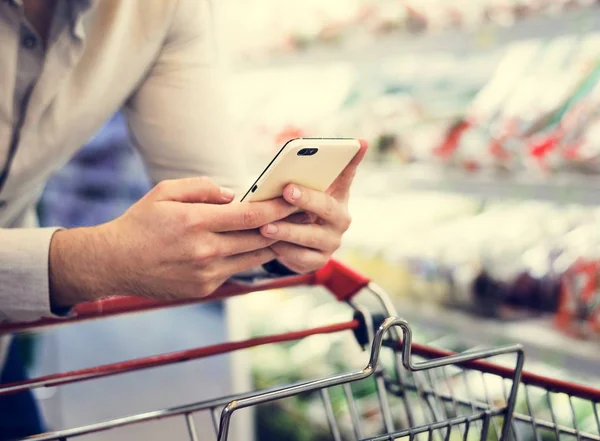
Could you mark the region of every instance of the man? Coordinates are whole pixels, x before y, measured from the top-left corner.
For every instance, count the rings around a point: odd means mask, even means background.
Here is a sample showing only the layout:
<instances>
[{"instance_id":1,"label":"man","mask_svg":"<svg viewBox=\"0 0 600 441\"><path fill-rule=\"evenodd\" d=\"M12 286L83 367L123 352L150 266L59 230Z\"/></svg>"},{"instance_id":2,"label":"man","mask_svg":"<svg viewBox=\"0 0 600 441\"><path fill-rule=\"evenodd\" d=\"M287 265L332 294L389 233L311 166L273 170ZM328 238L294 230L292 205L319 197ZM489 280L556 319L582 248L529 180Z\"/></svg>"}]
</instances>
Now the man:
<instances>
[{"instance_id":1,"label":"man","mask_svg":"<svg viewBox=\"0 0 600 441\"><path fill-rule=\"evenodd\" d=\"M208 295L233 275L264 267L275 274L312 272L322 266L337 248L350 220L347 211L348 192L355 170L365 153L366 145L326 194L293 185L287 187L282 199L248 205L230 203L239 184L242 154L227 135L236 129L225 124L225 111L214 53L209 0L0 0L0 213L0 320L20 321L66 313L76 303L124 293L156 299L166 299ZM117 109L123 107L133 139L157 185L121 217L102 225L75 229L37 228L33 207L48 176L68 159ZM311 215L294 214L300 209Z\"/></svg>"}]
</instances>

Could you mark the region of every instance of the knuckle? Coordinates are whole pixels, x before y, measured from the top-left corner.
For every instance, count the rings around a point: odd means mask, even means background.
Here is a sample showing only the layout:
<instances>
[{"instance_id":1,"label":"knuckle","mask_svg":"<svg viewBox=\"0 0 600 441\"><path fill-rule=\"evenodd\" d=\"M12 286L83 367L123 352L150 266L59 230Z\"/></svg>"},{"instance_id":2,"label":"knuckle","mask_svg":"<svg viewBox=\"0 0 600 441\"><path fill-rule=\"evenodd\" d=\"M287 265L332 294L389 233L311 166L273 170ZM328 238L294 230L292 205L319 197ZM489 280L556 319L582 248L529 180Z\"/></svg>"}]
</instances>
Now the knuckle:
<instances>
[{"instance_id":1,"label":"knuckle","mask_svg":"<svg viewBox=\"0 0 600 441\"><path fill-rule=\"evenodd\" d=\"M322 267L328 260L328 255L318 252L307 252L305 253L299 253L299 265L306 271L313 271Z\"/></svg>"},{"instance_id":2,"label":"knuckle","mask_svg":"<svg viewBox=\"0 0 600 441\"><path fill-rule=\"evenodd\" d=\"M189 230L198 226L202 226L202 221L201 217L198 217L194 211L190 209L186 206L178 207L179 209L173 211L174 221L176 222L177 226L185 230Z\"/></svg>"},{"instance_id":3,"label":"knuckle","mask_svg":"<svg viewBox=\"0 0 600 441\"><path fill-rule=\"evenodd\" d=\"M212 180L208 177L206 176L201 176L197 178L199 184L204 186L208 186L213 184Z\"/></svg>"},{"instance_id":4,"label":"knuckle","mask_svg":"<svg viewBox=\"0 0 600 441\"><path fill-rule=\"evenodd\" d=\"M211 262L215 258L217 254L217 249L214 245L210 244L203 244L200 246L196 247L193 257L193 261L200 266L204 266ZM210 272L204 271L201 273L203 276L210 273Z\"/></svg>"},{"instance_id":5,"label":"knuckle","mask_svg":"<svg viewBox=\"0 0 600 441\"><path fill-rule=\"evenodd\" d=\"M254 255L254 258L257 265L260 264L265 263L273 259L276 255L273 250L272 250L268 248L264 248L266 249L261 249L256 251Z\"/></svg>"},{"instance_id":6,"label":"knuckle","mask_svg":"<svg viewBox=\"0 0 600 441\"><path fill-rule=\"evenodd\" d=\"M324 255L320 255L316 260L315 258L314 266L310 269L313 270L317 270L321 268L328 262L329 258L329 256Z\"/></svg>"},{"instance_id":7,"label":"knuckle","mask_svg":"<svg viewBox=\"0 0 600 441\"><path fill-rule=\"evenodd\" d=\"M221 257L225 255L226 253L225 247L222 243L218 242L215 242L215 243L211 245L212 256L215 258Z\"/></svg>"},{"instance_id":8,"label":"knuckle","mask_svg":"<svg viewBox=\"0 0 600 441\"><path fill-rule=\"evenodd\" d=\"M298 251L292 258L292 259L296 264L302 268L307 268L309 265L311 260L310 255L309 253L301 251Z\"/></svg>"},{"instance_id":9,"label":"knuckle","mask_svg":"<svg viewBox=\"0 0 600 441\"><path fill-rule=\"evenodd\" d=\"M306 244L309 248L318 249L322 247L323 245L323 241L319 238L317 234L310 234L310 233L306 235Z\"/></svg>"},{"instance_id":10,"label":"knuckle","mask_svg":"<svg viewBox=\"0 0 600 441\"><path fill-rule=\"evenodd\" d=\"M172 182L172 180L165 180L158 182L153 188L153 192L158 194L162 194L166 192L171 186Z\"/></svg>"},{"instance_id":11,"label":"knuckle","mask_svg":"<svg viewBox=\"0 0 600 441\"><path fill-rule=\"evenodd\" d=\"M197 184L200 189L204 192L208 193L212 192L217 191L218 187L210 178L205 176L202 176L197 178L198 179Z\"/></svg>"},{"instance_id":12,"label":"knuckle","mask_svg":"<svg viewBox=\"0 0 600 441\"><path fill-rule=\"evenodd\" d=\"M344 232L348 230L350 227L352 222L352 218L350 214L346 211L345 211L341 219L341 225Z\"/></svg>"},{"instance_id":13,"label":"knuckle","mask_svg":"<svg viewBox=\"0 0 600 441\"><path fill-rule=\"evenodd\" d=\"M193 221L192 216L189 210L179 210L175 216L176 216L176 221L179 225L185 228L186 228L192 225Z\"/></svg>"},{"instance_id":14,"label":"knuckle","mask_svg":"<svg viewBox=\"0 0 600 441\"><path fill-rule=\"evenodd\" d=\"M217 278L217 271L213 268L208 268L197 271L195 278L200 289L205 290L210 289L214 284Z\"/></svg>"},{"instance_id":15,"label":"knuckle","mask_svg":"<svg viewBox=\"0 0 600 441\"><path fill-rule=\"evenodd\" d=\"M332 252L337 250L340 248L341 244L341 237L337 236L336 236L332 239L331 244L331 250Z\"/></svg>"},{"instance_id":16,"label":"knuckle","mask_svg":"<svg viewBox=\"0 0 600 441\"><path fill-rule=\"evenodd\" d=\"M261 217L259 212L255 209L250 208L244 211L242 217L243 217L242 222L245 227L249 229L255 228L260 226L260 219Z\"/></svg>"},{"instance_id":17,"label":"knuckle","mask_svg":"<svg viewBox=\"0 0 600 441\"><path fill-rule=\"evenodd\" d=\"M333 218L334 217L336 213L337 207L333 198L329 197L327 197L324 204L323 209L323 217L329 219Z\"/></svg>"}]
</instances>

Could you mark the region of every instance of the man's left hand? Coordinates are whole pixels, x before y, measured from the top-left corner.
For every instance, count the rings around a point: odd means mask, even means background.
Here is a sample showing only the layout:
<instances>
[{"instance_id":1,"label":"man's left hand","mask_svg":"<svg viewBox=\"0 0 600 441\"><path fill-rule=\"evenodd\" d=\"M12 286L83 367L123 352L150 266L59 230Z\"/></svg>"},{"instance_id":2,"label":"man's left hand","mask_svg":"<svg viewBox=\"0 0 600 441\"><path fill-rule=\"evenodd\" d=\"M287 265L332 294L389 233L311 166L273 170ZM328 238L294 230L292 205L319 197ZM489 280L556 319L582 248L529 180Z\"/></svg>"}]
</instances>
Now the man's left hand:
<instances>
[{"instance_id":1,"label":"man's left hand","mask_svg":"<svg viewBox=\"0 0 600 441\"><path fill-rule=\"evenodd\" d=\"M263 226L260 230L264 236L279 241L269 247L276 253L279 262L294 272L302 274L314 271L322 267L340 246L342 237L349 227L351 220L348 210L348 202L350 190L357 168L364 157L367 149L367 143L361 140L361 147L353 159L325 193L294 184L288 185L283 192L285 200L304 212L293 215L287 219Z\"/></svg>"}]
</instances>

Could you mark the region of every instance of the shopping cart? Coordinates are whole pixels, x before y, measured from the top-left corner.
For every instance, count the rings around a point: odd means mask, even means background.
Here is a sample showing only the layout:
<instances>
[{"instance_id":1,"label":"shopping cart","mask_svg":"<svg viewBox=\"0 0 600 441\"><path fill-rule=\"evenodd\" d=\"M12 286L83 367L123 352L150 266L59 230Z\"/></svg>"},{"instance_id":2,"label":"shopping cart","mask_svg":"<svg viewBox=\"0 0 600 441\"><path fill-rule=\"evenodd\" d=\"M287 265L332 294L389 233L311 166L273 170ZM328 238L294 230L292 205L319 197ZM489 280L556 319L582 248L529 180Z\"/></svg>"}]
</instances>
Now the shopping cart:
<instances>
[{"instance_id":1,"label":"shopping cart","mask_svg":"<svg viewBox=\"0 0 600 441\"><path fill-rule=\"evenodd\" d=\"M437 441L469 440L492 441L546 441L553 440L600 441L599 390L523 372L524 354L519 345L473 350L457 354L413 343L411 329L406 321L399 318L389 298L367 278L336 261L332 261L315 274L284 278L256 286L225 285L209 299L218 299L258 291L305 285L319 285L328 289L338 301L351 305L354 315L349 321L286 333L231 342L45 376L0 386L0 395L37 388L58 386L162 366L279 342L290 342L314 335L353 331L358 343L371 352L364 368L327 377L168 408L29 437L33 440L66 440L83 435L166 418L179 418L186 425L190 440L209 439L228 440L231 423L239 409L269 404L292 397L307 396L317 397L322 402L321 413L327 422L330 440L392 440L397 439ZM3 324L0 333L9 333L69 324L111 316L195 303L206 298L165 303L126 297L79 305L74 316L64 320L47 319L32 323ZM204 411L211 415L213 426L198 435L194 422L194 415ZM377 399L360 397L358 385L370 381ZM359 302L359 292L368 293L375 302ZM343 396L343 406L333 405L332 395ZM484 359L499 357L503 364L494 364ZM382 351L388 351L391 362L383 362Z\"/></svg>"}]
</instances>

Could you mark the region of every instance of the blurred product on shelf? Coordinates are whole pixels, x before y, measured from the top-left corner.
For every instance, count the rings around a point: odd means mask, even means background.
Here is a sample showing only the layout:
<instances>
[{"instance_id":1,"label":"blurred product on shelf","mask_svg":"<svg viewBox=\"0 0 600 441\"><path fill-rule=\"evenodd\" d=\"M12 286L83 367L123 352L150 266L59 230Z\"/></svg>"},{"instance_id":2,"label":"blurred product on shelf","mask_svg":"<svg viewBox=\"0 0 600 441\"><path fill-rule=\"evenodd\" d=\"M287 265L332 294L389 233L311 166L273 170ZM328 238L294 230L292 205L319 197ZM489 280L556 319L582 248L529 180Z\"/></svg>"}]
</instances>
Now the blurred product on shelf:
<instances>
[{"instance_id":1,"label":"blurred product on shelf","mask_svg":"<svg viewBox=\"0 0 600 441\"><path fill-rule=\"evenodd\" d=\"M309 66L270 69L240 73L232 78L231 92L234 97L244 96L245 100L237 100L232 117L246 139L252 139L256 152L266 160L288 139L300 136L357 136L369 138L373 147L369 153L370 158L378 162L394 161L400 163L431 159L434 145L443 137L446 127L465 113L470 102L492 73L499 56L496 52L460 56L439 52L420 59L409 56L399 57L374 69L358 70L347 64L335 63L315 69Z\"/></svg>"},{"instance_id":2,"label":"blurred product on shelf","mask_svg":"<svg viewBox=\"0 0 600 441\"><path fill-rule=\"evenodd\" d=\"M410 193L392 196L357 196L352 200L351 209L353 223L348 233L341 256L371 277L396 296L402 296L459 308L481 315L507 319L558 312L560 303L561 316L578 323L590 322L586 329L598 332L599 296L595 282L599 274L593 274L593 285L567 282L582 271L581 260L600 263L600 210L575 206L558 207L549 203L533 202L499 202L483 206L465 198L425 193Z\"/></svg>"},{"instance_id":3,"label":"blurred product on shelf","mask_svg":"<svg viewBox=\"0 0 600 441\"><path fill-rule=\"evenodd\" d=\"M316 69L312 66L277 68L241 73L233 77L232 94L248 98L236 104L233 117L243 133L263 148L258 153L266 158L287 139L305 136L361 136L371 140L370 159L376 162L423 163L472 173L479 172L499 176L552 174L560 172L572 175L600 173L600 148L597 140L600 133L600 32L579 36L560 37L547 40L530 40L514 43L502 50L465 55L437 52L417 56L399 56L376 67L358 69L348 63L333 63Z\"/></svg>"},{"instance_id":4,"label":"blurred product on shelf","mask_svg":"<svg viewBox=\"0 0 600 441\"><path fill-rule=\"evenodd\" d=\"M599 144L592 137L600 120L600 34L590 34L584 37L562 37L546 41L529 41L516 43L507 49L495 73L487 84L476 96L463 119L449 129L445 139L435 150L435 154L445 163L471 171L486 168L496 168L513 172L527 170L550 172L565 169L584 171L600 171L597 162Z\"/></svg>"},{"instance_id":5,"label":"blurred product on shelf","mask_svg":"<svg viewBox=\"0 0 600 441\"><path fill-rule=\"evenodd\" d=\"M595 6L597 0L460 0L330 0L326 2L312 0L299 3L277 0L253 0L235 4L229 19L231 28L236 30L229 43L240 58L255 60L327 46L333 46L337 48L364 47L386 34L400 37L440 33L446 31L470 32L488 27L508 28L526 18L547 17L556 16L571 10L584 10Z\"/></svg>"},{"instance_id":6,"label":"blurred product on shelf","mask_svg":"<svg viewBox=\"0 0 600 441\"><path fill-rule=\"evenodd\" d=\"M571 266L562 277L562 287L560 301L556 319L557 325L571 335L586 337L595 334L600 335L600 288L599 284L600 274L600 261L588 261L580 259Z\"/></svg>"}]
</instances>

